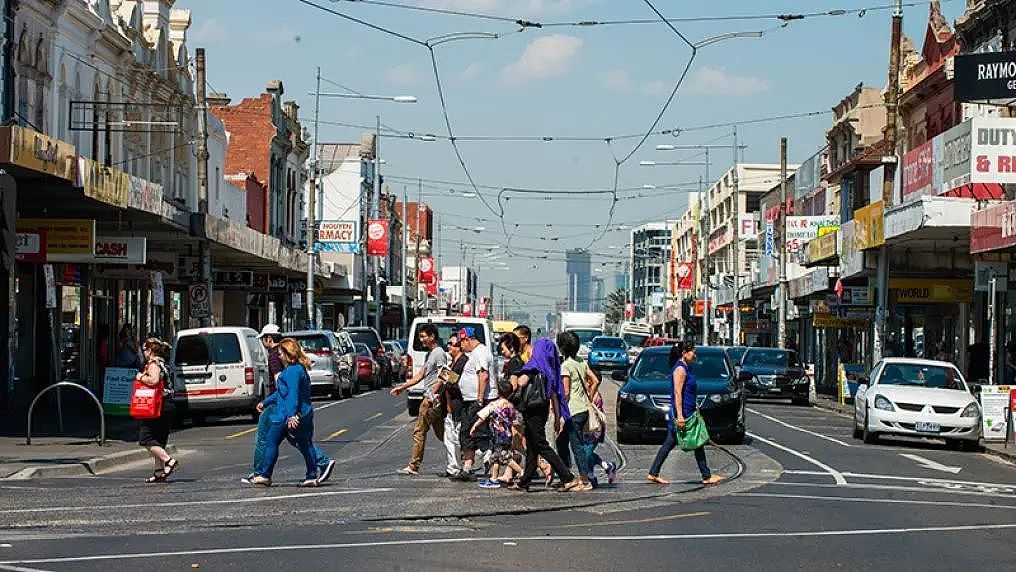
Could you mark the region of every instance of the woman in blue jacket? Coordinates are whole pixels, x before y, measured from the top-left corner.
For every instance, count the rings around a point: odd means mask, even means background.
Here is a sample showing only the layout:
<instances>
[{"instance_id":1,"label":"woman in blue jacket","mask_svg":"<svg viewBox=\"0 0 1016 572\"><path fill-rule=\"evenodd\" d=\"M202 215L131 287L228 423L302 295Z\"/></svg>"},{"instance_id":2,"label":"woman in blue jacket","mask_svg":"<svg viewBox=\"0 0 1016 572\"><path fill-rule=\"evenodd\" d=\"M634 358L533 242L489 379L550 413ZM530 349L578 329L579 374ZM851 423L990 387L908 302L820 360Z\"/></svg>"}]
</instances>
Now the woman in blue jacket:
<instances>
[{"instance_id":1,"label":"woman in blue jacket","mask_svg":"<svg viewBox=\"0 0 1016 572\"><path fill-rule=\"evenodd\" d=\"M296 340L287 337L279 343L279 355L285 367L278 377L276 390L257 406L260 413L269 405L277 405L269 411L270 421L264 458L259 466L254 469L256 474L251 483L257 486L270 486L272 474L279 455L279 446L289 433L292 437L292 442L303 456L306 467L306 476L300 487L313 487L318 485L318 469L312 447L313 429L313 409L311 401L311 382L307 372L311 365L309 360Z\"/></svg>"}]
</instances>

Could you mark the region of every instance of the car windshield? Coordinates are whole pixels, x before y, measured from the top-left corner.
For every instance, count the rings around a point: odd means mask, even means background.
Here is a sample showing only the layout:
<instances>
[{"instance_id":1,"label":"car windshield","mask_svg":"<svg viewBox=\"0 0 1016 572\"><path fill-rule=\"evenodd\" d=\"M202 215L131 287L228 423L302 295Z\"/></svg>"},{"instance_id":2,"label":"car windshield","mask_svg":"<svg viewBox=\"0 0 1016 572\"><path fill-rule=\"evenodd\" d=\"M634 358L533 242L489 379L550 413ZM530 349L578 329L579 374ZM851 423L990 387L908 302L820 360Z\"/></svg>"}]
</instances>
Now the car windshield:
<instances>
[{"instance_id":1,"label":"car windshield","mask_svg":"<svg viewBox=\"0 0 1016 572\"><path fill-rule=\"evenodd\" d=\"M357 355L364 357L371 357L372 355L370 348L366 344L360 343L355 344Z\"/></svg>"},{"instance_id":2,"label":"car windshield","mask_svg":"<svg viewBox=\"0 0 1016 572\"><path fill-rule=\"evenodd\" d=\"M622 338L629 346L636 347L641 347L645 340L650 336L647 334L626 333L622 334Z\"/></svg>"},{"instance_id":3,"label":"car windshield","mask_svg":"<svg viewBox=\"0 0 1016 572\"><path fill-rule=\"evenodd\" d=\"M769 349L748 349L743 358L743 365L750 367L777 368L800 367L800 363L796 352L787 350Z\"/></svg>"},{"instance_id":4,"label":"car windshield","mask_svg":"<svg viewBox=\"0 0 1016 572\"><path fill-rule=\"evenodd\" d=\"M482 324L474 323L446 322L431 322L438 329L438 337L439 343L442 347L446 347L447 341L452 335L458 333L463 327L470 327L475 330L478 341L482 344L487 344L485 330ZM417 352L427 352L428 350L420 341L418 335L415 335L413 343L413 350ZM415 330L418 332L419 328Z\"/></svg>"},{"instance_id":5,"label":"car windshield","mask_svg":"<svg viewBox=\"0 0 1016 572\"><path fill-rule=\"evenodd\" d=\"M643 352L640 356L632 376L644 380L662 380L669 379L672 369L669 364L669 352L657 351ZM699 352L695 362L690 365L691 372L696 378L707 379L729 379L730 373L725 357L721 352Z\"/></svg>"},{"instance_id":6,"label":"car windshield","mask_svg":"<svg viewBox=\"0 0 1016 572\"><path fill-rule=\"evenodd\" d=\"M596 348L623 349L625 346L624 341L620 338L608 337L601 337L593 340L592 347Z\"/></svg>"},{"instance_id":7,"label":"car windshield","mask_svg":"<svg viewBox=\"0 0 1016 572\"><path fill-rule=\"evenodd\" d=\"M308 335L292 336L305 352L318 352L327 349L331 349L331 343L325 335L317 335L312 334Z\"/></svg>"},{"instance_id":8,"label":"car windshield","mask_svg":"<svg viewBox=\"0 0 1016 572\"><path fill-rule=\"evenodd\" d=\"M594 329L572 329L567 331L569 331L577 335L579 339L579 343L582 345L588 344L595 338L603 335L603 331Z\"/></svg>"},{"instance_id":9,"label":"car windshield","mask_svg":"<svg viewBox=\"0 0 1016 572\"><path fill-rule=\"evenodd\" d=\"M182 336L178 339L174 364L178 366L242 363L242 355L238 336L231 333L213 333Z\"/></svg>"},{"instance_id":10,"label":"car windshield","mask_svg":"<svg viewBox=\"0 0 1016 572\"><path fill-rule=\"evenodd\" d=\"M731 347L726 350L728 355L732 361L736 364L740 363L741 360L747 350L747 347Z\"/></svg>"},{"instance_id":11,"label":"car windshield","mask_svg":"<svg viewBox=\"0 0 1016 572\"><path fill-rule=\"evenodd\" d=\"M373 349L379 346L379 341L377 336L372 330L349 330L349 334L354 342L358 344L363 344Z\"/></svg>"},{"instance_id":12,"label":"car windshield","mask_svg":"<svg viewBox=\"0 0 1016 572\"><path fill-rule=\"evenodd\" d=\"M929 388L957 390L965 390L966 387L958 370L954 367L925 364L906 364L890 363L885 366L878 383L885 385L896 385L919 386Z\"/></svg>"}]
</instances>

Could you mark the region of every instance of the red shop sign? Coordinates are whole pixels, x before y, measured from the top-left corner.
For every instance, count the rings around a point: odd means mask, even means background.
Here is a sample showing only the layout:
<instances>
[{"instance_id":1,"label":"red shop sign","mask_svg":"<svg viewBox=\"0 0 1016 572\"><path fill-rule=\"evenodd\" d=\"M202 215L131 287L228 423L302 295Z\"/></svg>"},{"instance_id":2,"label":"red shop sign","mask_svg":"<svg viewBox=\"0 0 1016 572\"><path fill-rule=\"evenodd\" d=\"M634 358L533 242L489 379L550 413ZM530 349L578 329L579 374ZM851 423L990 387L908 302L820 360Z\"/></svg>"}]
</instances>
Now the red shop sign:
<instances>
[{"instance_id":1,"label":"red shop sign","mask_svg":"<svg viewBox=\"0 0 1016 572\"><path fill-rule=\"evenodd\" d=\"M932 188L933 182L933 144L931 140L917 147L903 156L902 189L903 201L913 195L935 194L935 189Z\"/></svg>"},{"instance_id":2,"label":"red shop sign","mask_svg":"<svg viewBox=\"0 0 1016 572\"><path fill-rule=\"evenodd\" d=\"M974 212L971 217L971 229L970 233L971 245L971 253L982 253L1016 246L1016 201L1010 201L989 208Z\"/></svg>"}]
</instances>

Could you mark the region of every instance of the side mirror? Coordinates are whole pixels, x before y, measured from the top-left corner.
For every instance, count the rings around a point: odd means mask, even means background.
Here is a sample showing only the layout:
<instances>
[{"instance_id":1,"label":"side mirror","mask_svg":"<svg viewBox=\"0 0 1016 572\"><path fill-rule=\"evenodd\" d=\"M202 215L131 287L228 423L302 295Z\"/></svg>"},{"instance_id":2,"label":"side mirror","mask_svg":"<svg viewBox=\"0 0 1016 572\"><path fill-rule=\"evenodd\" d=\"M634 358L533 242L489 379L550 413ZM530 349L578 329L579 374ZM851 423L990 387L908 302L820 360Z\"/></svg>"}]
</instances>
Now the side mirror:
<instances>
[{"instance_id":1,"label":"side mirror","mask_svg":"<svg viewBox=\"0 0 1016 572\"><path fill-rule=\"evenodd\" d=\"M867 391L868 389L868 384L866 383L859 383L858 387L857 388L857 394L861 394ZM864 380L865 382L868 380Z\"/></svg>"},{"instance_id":2,"label":"side mirror","mask_svg":"<svg viewBox=\"0 0 1016 572\"><path fill-rule=\"evenodd\" d=\"M622 369L618 369L611 372L611 378L616 381L626 381L627 377L627 371Z\"/></svg>"}]
</instances>

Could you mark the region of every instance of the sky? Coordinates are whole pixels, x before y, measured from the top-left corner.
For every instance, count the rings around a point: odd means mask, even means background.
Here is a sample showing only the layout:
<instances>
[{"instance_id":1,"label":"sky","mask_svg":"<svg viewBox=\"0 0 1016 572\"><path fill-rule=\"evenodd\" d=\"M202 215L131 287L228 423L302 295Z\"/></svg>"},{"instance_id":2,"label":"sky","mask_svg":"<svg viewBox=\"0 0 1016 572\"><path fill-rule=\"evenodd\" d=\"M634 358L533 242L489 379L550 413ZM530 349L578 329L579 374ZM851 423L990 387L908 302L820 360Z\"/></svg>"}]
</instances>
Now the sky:
<instances>
[{"instance_id":1,"label":"sky","mask_svg":"<svg viewBox=\"0 0 1016 572\"><path fill-rule=\"evenodd\" d=\"M324 91L418 97L418 104L331 98L320 100L320 142L352 142L380 115L385 135L381 140L382 170L392 190L415 201L423 178L422 200L434 208L441 226L438 245L442 265L460 265L463 242L469 258L492 260L479 269L481 293L493 281L509 306L541 315L565 293L564 250L588 246L609 290L632 225L680 216L705 167L698 165L643 167L639 161L703 161L692 152L656 152L656 144L732 144L731 127L696 129L717 124L828 110L860 84L883 87L887 77L890 19L885 0L731 0L716 2L621 0L387 0L398 7L345 0L178 0L174 7L192 10L188 48L206 47L208 91L226 92L234 101L259 95L270 80L282 79L286 98L297 100L304 125L311 129L316 68L320 65ZM832 114L824 113L808 117L739 125L744 162L778 163L779 137L788 136L790 163L802 162L822 147ZM929 2L905 2L904 31L920 49L928 22ZM405 5L485 14L542 24L523 28L514 22L408 10ZM778 18L729 18L840 11L846 14L806 17L783 26ZM655 130L673 130L643 139L686 69L681 86ZM943 0L941 9L951 23L963 12L964 0ZM714 150L711 171L713 177L729 168L733 157ZM588 26L550 24L613 20L645 20L649 23ZM716 41L692 51L688 45L726 34L763 33ZM404 39L319 9L327 9L400 34ZM503 188L568 191L573 194L501 192ZM536 138L541 140L477 141L469 137ZM431 48L413 41L454 37ZM673 20L674 31L659 20L651 6ZM448 139L444 110L463 162ZM441 135L436 141L420 141L416 134ZM444 92L444 108L435 78L435 67ZM613 209L610 191L623 188Z\"/></svg>"}]
</instances>

